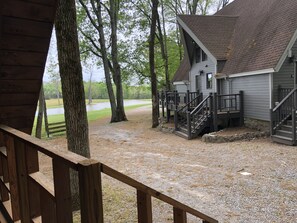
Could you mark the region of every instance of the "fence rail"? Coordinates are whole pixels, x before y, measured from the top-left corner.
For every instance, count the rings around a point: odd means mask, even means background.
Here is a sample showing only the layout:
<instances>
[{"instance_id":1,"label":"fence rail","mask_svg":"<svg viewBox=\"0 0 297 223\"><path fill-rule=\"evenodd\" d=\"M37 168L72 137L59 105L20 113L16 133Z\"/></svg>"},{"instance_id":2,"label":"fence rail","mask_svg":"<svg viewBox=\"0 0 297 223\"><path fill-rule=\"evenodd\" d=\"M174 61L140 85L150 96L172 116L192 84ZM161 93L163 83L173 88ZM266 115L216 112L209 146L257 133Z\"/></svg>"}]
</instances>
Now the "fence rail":
<instances>
[{"instance_id":1,"label":"fence rail","mask_svg":"<svg viewBox=\"0 0 297 223\"><path fill-rule=\"evenodd\" d=\"M88 159L73 153L50 148L41 141L11 128L6 126L0 126L0 173L1 177L0 184L0 188L1 200L10 216L13 221L20 221L23 223L40 222L40 220L44 223L58 223L73 222L71 203L70 180L69 170L71 169L77 172L79 177L79 190L80 202L81 222L86 223L104 223L103 215L101 173L105 174L134 188L137 190L137 199L138 223L152 223L152 205L151 198L154 197L172 206L174 223L185 223L187 214L188 213L195 216L200 219L205 223L216 223L218 221L147 186L95 160ZM53 179L48 178L39 171L39 153L42 153L52 159L52 167Z\"/></svg>"}]
</instances>

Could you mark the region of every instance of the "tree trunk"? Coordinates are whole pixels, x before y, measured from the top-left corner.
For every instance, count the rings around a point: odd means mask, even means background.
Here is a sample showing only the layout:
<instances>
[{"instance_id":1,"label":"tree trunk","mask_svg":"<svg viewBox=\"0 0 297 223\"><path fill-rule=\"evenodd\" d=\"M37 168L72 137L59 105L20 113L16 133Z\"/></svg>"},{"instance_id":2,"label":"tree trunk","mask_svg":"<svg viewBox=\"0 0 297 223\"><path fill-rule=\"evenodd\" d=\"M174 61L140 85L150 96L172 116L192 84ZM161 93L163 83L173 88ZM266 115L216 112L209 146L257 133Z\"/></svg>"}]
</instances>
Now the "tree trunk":
<instances>
[{"instance_id":1,"label":"tree trunk","mask_svg":"<svg viewBox=\"0 0 297 223\"><path fill-rule=\"evenodd\" d=\"M168 55L167 42L167 37L165 25L165 20L164 15L165 17L163 0L161 0L162 12L162 26L161 23L159 13L157 15L158 30L159 34L161 50L162 57L164 65L165 76L166 90L169 91L170 91L170 86L169 67Z\"/></svg>"},{"instance_id":2,"label":"tree trunk","mask_svg":"<svg viewBox=\"0 0 297 223\"><path fill-rule=\"evenodd\" d=\"M90 73L91 71L90 76L89 82L88 97L88 104L91 105L92 101L92 80L93 72L91 69Z\"/></svg>"},{"instance_id":3,"label":"tree trunk","mask_svg":"<svg viewBox=\"0 0 297 223\"><path fill-rule=\"evenodd\" d=\"M117 112L117 106L115 97L114 92L112 87L111 72L108 59L107 52L105 36L104 32L102 14L102 7L100 3L98 3L97 15L98 23L99 40L104 70L107 88L110 102L112 115L111 118L111 122L116 122L118 121Z\"/></svg>"},{"instance_id":4,"label":"tree trunk","mask_svg":"<svg viewBox=\"0 0 297 223\"><path fill-rule=\"evenodd\" d=\"M43 86L41 86L39 98L38 117L37 115L37 119L36 130L35 134L36 138L42 139L41 138L42 131L42 127L43 117L45 100L44 95Z\"/></svg>"},{"instance_id":5,"label":"tree trunk","mask_svg":"<svg viewBox=\"0 0 297 223\"><path fill-rule=\"evenodd\" d=\"M85 97L82 74L82 69L80 59L76 18L76 11L75 0L59 0L55 24L56 28L57 43L59 64L62 87L64 102L65 116L68 150L89 158L90 157L88 131L88 124L86 108ZM73 203L75 210L78 206L79 202L78 192L79 190L77 178L72 173L72 183Z\"/></svg>"},{"instance_id":6,"label":"tree trunk","mask_svg":"<svg viewBox=\"0 0 297 223\"><path fill-rule=\"evenodd\" d=\"M127 120L124 109L123 91L121 74L121 70L120 65L118 61L118 53L117 26L119 5L119 1L117 0L110 0L110 14L111 34L111 52L113 67L114 76L114 80L116 87L117 110L116 115L117 113L117 120L118 122L123 121L127 121Z\"/></svg>"},{"instance_id":7,"label":"tree trunk","mask_svg":"<svg viewBox=\"0 0 297 223\"><path fill-rule=\"evenodd\" d=\"M149 52L149 59L150 69L151 81L152 101L152 128L156 128L159 124L158 120L159 108L157 86L157 77L155 71L155 51L154 46L155 48L155 42L156 26L158 14L158 4L159 4L158 0L152 0L152 10L151 27L150 31Z\"/></svg>"}]
</instances>

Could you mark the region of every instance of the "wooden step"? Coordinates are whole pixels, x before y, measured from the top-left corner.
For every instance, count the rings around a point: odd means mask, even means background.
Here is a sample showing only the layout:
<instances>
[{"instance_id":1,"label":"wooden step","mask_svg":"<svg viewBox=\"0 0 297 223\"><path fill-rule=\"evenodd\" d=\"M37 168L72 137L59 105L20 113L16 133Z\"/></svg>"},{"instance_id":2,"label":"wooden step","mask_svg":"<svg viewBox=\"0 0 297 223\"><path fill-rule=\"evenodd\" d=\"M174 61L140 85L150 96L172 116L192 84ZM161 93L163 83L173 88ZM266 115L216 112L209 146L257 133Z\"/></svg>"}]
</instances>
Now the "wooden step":
<instances>
[{"instance_id":1,"label":"wooden step","mask_svg":"<svg viewBox=\"0 0 297 223\"><path fill-rule=\"evenodd\" d=\"M281 130L276 130L276 134L275 135L281 136L289 138L292 138L292 132L291 131Z\"/></svg>"},{"instance_id":2,"label":"wooden step","mask_svg":"<svg viewBox=\"0 0 297 223\"><path fill-rule=\"evenodd\" d=\"M281 125L281 130L290 131L291 133L292 129L292 126L290 125Z\"/></svg>"},{"instance_id":3,"label":"wooden step","mask_svg":"<svg viewBox=\"0 0 297 223\"><path fill-rule=\"evenodd\" d=\"M292 138L282 136L276 135L272 135L271 138L273 141L279 143L287 145L295 145L295 142L293 142Z\"/></svg>"},{"instance_id":4,"label":"wooden step","mask_svg":"<svg viewBox=\"0 0 297 223\"><path fill-rule=\"evenodd\" d=\"M181 137L185 139L189 139L188 134L185 133L180 131L175 131L175 133L176 135Z\"/></svg>"}]
</instances>

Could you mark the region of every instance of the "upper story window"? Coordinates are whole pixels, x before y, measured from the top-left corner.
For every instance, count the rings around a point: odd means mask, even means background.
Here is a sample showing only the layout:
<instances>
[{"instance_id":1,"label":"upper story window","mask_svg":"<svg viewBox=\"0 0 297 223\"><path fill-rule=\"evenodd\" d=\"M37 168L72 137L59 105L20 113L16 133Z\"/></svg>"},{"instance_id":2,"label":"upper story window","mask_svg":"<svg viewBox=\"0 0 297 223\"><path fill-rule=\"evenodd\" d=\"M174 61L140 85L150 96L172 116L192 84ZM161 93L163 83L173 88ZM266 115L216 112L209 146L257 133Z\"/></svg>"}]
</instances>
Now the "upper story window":
<instances>
[{"instance_id":1,"label":"upper story window","mask_svg":"<svg viewBox=\"0 0 297 223\"><path fill-rule=\"evenodd\" d=\"M203 50L202 52L202 61L206 61L207 59L207 55Z\"/></svg>"},{"instance_id":2,"label":"upper story window","mask_svg":"<svg viewBox=\"0 0 297 223\"><path fill-rule=\"evenodd\" d=\"M198 63L201 61L201 50L199 46L197 45L195 45L195 62Z\"/></svg>"}]
</instances>

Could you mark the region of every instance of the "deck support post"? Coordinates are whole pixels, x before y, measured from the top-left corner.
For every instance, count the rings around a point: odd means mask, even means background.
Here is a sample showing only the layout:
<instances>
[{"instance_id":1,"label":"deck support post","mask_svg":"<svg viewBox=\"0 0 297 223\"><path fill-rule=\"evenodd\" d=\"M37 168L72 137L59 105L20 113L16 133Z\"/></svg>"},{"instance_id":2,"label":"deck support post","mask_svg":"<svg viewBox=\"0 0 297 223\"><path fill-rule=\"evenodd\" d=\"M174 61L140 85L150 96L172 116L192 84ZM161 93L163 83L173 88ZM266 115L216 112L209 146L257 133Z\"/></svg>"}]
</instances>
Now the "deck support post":
<instances>
[{"instance_id":1,"label":"deck support post","mask_svg":"<svg viewBox=\"0 0 297 223\"><path fill-rule=\"evenodd\" d=\"M162 111L162 117L164 118L165 117L165 113L164 108L165 110L164 105L164 91L165 90L161 91L161 97Z\"/></svg>"},{"instance_id":2,"label":"deck support post","mask_svg":"<svg viewBox=\"0 0 297 223\"><path fill-rule=\"evenodd\" d=\"M188 110L187 113L187 124L188 138L189 140L192 139L192 135L191 130L192 132L191 125L191 114Z\"/></svg>"},{"instance_id":3,"label":"deck support post","mask_svg":"<svg viewBox=\"0 0 297 223\"><path fill-rule=\"evenodd\" d=\"M240 97L239 95L240 99L240 126L243 126L244 124L244 102L243 91L239 91Z\"/></svg>"},{"instance_id":4,"label":"deck support post","mask_svg":"<svg viewBox=\"0 0 297 223\"><path fill-rule=\"evenodd\" d=\"M217 105L217 93L214 93L213 96L213 101L212 99L213 107L213 129L216 133L218 130L218 119L217 114L218 110Z\"/></svg>"},{"instance_id":5,"label":"deck support post","mask_svg":"<svg viewBox=\"0 0 297 223\"><path fill-rule=\"evenodd\" d=\"M292 110L292 137L293 145L296 145L296 110L294 107Z\"/></svg>"},{"instance_id":6,"label":"deck support post","mask_svg":"<svg viewBox=\"0 0 297 223\"><path fill-rule=\"evenodd\" d=\"M188 104L188 106L187 110L190 111L190 106L189 102L191 101L190 96L190 92L191 91L187 90L186 99L186 104Z\"/></svg>"},{"instance_id":7,"label":"deck support post","mask_svg":"<svg viewBox=\"0 0 297 223\"><path fill-rule=\"evenodd\" d=\"M178 114L177 109L174 113L174 117L175 131L179 130L178 129Z\"/></svg>"},{"instance_id":8,"label":"deck support post","mask_svg":"<svg viewBox=\"0 0 297 223\"><path fill-rule=\"evenodd\" d=\"M170 118L169 101L168 98L168 93L166 90L165 95L166 107L167 121L168 123Z\"/></svg>"}]
</instances>

